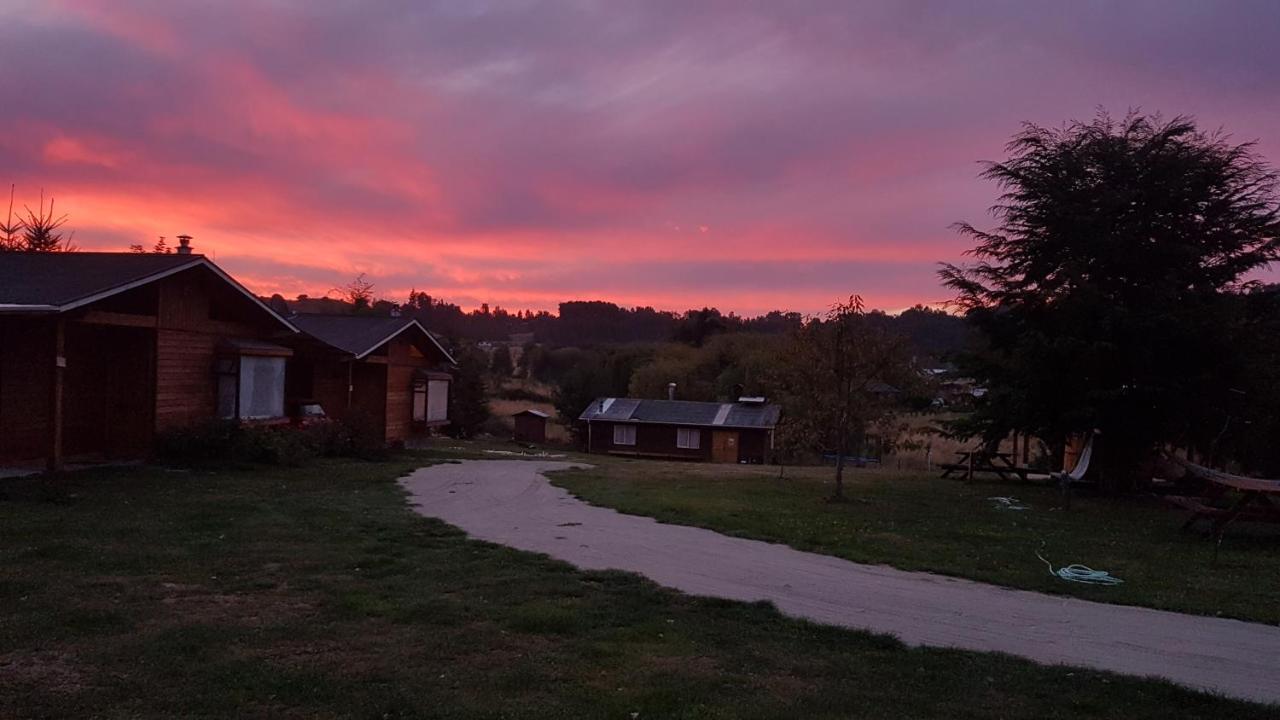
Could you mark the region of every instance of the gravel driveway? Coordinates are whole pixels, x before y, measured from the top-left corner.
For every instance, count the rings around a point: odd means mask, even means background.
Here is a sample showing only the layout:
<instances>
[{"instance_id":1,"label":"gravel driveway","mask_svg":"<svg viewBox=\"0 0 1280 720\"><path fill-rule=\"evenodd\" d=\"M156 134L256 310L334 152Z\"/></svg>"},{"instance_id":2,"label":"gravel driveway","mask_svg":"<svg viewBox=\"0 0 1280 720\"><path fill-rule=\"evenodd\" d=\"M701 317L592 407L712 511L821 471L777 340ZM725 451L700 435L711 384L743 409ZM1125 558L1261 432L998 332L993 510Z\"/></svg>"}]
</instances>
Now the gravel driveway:
<instances>
[{"instance_id":1,"label":"gravel driveway","mask_svg":"<svg viewBox=\"0 0 1280 720\"><path fill-rule=\"evenodd\" d=\"M586 569L616 569L639 573L662 585L689 593L745 601L769 600L784 614L829 624L893 635L909 644L1002 652L1044 663L1083 666L1140 676L1156 676L1188 686L1255 701L1280 703L1280 627L1063 598L928 574L860 564L764 542L729 537L709 530L668 524L589 505L550 484L540 473L573 467L572 463L488 459L422 468L401 480L417 512L457 526L475 538L548 555Z\"/></svg>"}]
</instances>

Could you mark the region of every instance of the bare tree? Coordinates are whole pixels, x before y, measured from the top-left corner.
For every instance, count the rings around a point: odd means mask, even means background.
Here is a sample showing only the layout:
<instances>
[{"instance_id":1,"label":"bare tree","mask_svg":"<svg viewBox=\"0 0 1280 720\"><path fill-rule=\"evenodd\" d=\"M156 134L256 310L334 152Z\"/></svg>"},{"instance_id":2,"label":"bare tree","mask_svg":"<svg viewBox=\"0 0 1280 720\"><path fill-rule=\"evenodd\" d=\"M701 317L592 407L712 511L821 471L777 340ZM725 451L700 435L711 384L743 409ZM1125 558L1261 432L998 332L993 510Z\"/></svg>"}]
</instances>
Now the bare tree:
<instances>
[{"instance_id":1,"label":"bare tree","mask_svg":"<svg viewBox=\"0 0 1280 720\"><path fill-rule=\"evenodd\" d=\"M356 312L368 310L372 307L374 300L374 284L367 280L364 273L361 273L345 286L336 289L343 299L352 304Z\"/></svg>"}]
</instances>

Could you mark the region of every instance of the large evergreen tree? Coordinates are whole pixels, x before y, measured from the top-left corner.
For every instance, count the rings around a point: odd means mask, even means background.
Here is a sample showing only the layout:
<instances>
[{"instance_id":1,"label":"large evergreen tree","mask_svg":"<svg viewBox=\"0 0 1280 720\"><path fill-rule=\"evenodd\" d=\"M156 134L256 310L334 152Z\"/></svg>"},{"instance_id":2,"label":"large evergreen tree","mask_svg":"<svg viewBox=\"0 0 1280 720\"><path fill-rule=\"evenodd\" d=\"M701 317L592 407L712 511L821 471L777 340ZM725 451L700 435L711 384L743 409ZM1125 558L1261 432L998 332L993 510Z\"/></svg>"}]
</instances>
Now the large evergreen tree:
<instances>
[{"instance_id":1,"label":"large evergreen tree","mask_svg":"<svg viewBox=\"0 0 1280 720\"><path fill-rule=\"evenodd\" d=\"M993 212L999 225L988 232L963 223L958 230L975 242L972 266L944 265L941 278L958 293L958 303L986 339L985 350L968 356L964 367L990 389L974 416L978 428L994 439L1014 430L1034 433L1057 446L1068 433L1099 429L1102 481L1114 491L1129 488L1159 442L1203 444L1230 401L1237 344L1248 340L1235 332L1236 293L1249 284L1250 273L1275 260L1280 241L1275 172L1246 144L1233 144L1224 135L1201 132L1188 118L1165 119L1133 113L1118 121L1101 112L1094 120L1053 129L1029 125L1009 143L1009 160L989 164L984 174L1004 190Z\"/></svg>"}]
</instances>

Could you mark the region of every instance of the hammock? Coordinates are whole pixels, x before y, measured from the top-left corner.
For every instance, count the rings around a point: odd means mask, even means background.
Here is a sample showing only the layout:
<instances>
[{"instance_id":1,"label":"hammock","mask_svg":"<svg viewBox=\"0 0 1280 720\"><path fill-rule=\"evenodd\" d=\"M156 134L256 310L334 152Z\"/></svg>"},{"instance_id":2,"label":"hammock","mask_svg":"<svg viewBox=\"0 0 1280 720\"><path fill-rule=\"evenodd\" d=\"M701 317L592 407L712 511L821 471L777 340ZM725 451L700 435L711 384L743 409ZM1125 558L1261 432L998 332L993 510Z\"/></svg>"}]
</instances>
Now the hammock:
<instances>
[{"instance_id":1,"label":"hammock","mask_svg":"<svg viewBox=\"0 0 1280 720\"><path fill-rule=\"evenodd\" d=\"M1183 468L1191 475L1217 484L1248 491L1269 492L1276 492L1280 487L1280 480L1254 478L1228 473L1203 466L1169 453L1165 452L1166 457Z\"/></svg>"}]
</instances>

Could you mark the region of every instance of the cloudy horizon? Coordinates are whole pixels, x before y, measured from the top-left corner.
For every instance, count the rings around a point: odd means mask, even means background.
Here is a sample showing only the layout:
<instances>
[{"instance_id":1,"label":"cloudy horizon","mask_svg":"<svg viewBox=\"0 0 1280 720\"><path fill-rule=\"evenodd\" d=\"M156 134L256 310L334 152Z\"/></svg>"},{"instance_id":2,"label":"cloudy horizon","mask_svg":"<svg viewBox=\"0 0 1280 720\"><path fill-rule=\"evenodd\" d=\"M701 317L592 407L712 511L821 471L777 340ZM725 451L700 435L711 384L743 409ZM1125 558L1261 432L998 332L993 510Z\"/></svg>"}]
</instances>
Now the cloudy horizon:
<instances>
[{"instance_id":1,"label":"cloudy horizon","mask_svg":"<svg viewBox=\"0 0 1280 720\"><path fill-rule=\"evenodd\" d=\"M1203 129L1222 128L1272 161L1280 160L1280 4L1267 2L983 3L703 2L221 3L0 0L0 96L6 99L0 146L0 185L16 184L19 203L35 206L41 189L56 198L83 250L120 250L182 233L257 293L322 295L363 272L382 296L402 301L411 288L463 305L542 310L565 300L597 299L676 310L708 306L749 315L773 309L813 312L852 292L889 311L948 299L935 274L938 263L959 261L968 243L949 226L964 219L985 226L998 189L978 177L981 160L997 160L1022 122L1052 125L1091 117L1099 107L1195 116Z\"/></svg>"}]
</instances>

